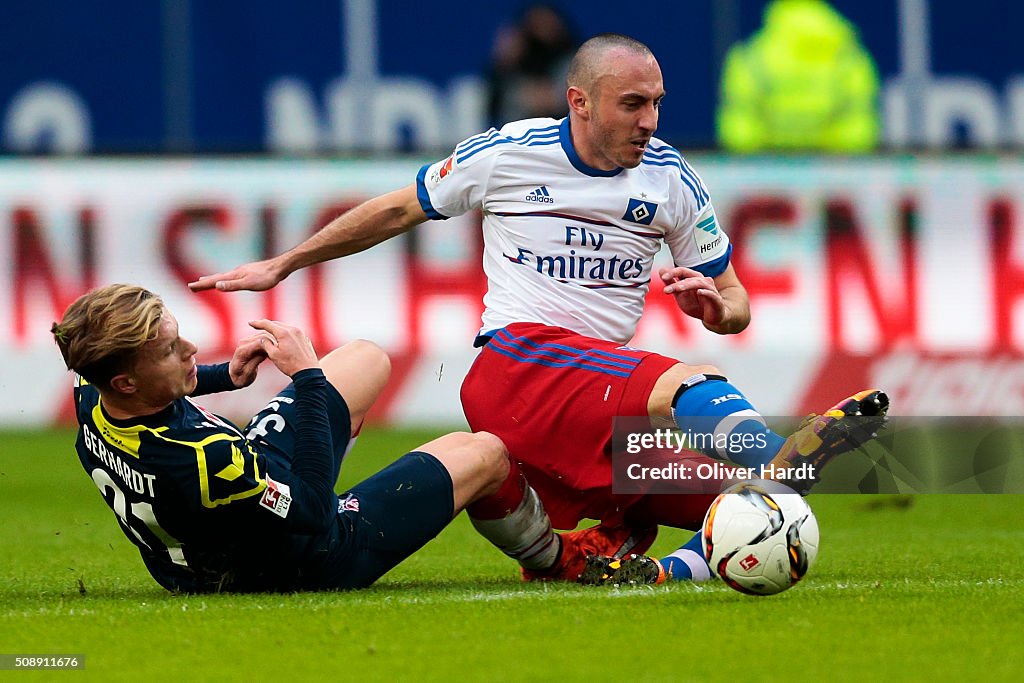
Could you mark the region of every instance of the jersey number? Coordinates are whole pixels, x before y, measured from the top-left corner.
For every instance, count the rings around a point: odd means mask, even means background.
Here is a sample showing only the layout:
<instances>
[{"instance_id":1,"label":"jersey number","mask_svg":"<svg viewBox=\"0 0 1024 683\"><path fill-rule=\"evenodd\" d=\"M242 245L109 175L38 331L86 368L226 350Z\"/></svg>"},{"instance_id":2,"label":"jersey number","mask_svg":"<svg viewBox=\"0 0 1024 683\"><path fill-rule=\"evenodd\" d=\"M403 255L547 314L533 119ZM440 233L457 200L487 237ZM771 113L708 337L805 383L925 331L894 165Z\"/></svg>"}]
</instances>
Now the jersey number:
<instances>
[{"instance_id":1,"label":"jersey number","mask_svg":"<svg viewBox=\"0 0 1024 683\"><path fill-rule=\"evenodd\" d=\"M105 498L108 490L113 494L112 508L125 529L129 530L138 541L151 550L155 551L152 536L159 542L175 564L187 566L180 542L163 529L158 522L151 504L143 501L128 503L123 491L104 469L96 468L91 473L92 479ZM149 531L150 541L144 538L140 527Z\"/></svg>"},{"instance_id":2,"label":"jersey number","mask_svg":"<svg viewBox=\"0 0 1024 683\"><path fill-rule=\"evenodd\" d=\"M284 417L277 412L281 407L280 402L293 403L293 399L283 396L278 396L268 403L264 410L276 411L267 414L263 417L245 433L245 437L248 441L260 437L267 436L271 428L277 432L283 432L286 425L286 421Z\"/></svg>"}]
</instances>

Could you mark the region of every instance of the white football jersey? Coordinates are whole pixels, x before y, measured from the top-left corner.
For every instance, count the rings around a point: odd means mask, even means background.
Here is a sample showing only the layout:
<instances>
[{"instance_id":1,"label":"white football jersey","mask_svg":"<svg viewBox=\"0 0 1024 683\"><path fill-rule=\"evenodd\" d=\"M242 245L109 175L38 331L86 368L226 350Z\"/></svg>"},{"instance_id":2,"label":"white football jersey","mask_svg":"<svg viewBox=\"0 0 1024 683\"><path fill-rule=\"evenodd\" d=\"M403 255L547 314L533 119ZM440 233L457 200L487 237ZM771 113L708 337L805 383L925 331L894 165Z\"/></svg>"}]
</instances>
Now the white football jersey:
<instances>
[{"instance_id":1,"label":"white football jersey","mask_svg":"<svg viewBox=\"0 0 1024 683\"><path fill-rule=\"evenodd\" d=\"M707 191L697 174L674 148L653 137L638 168L605 171L587 166L576 153L570 138L569 121L542 118L513 122L462 141L447 159L423 167L416 178L420 205L430 218L443 219L479 209L483 212L484 268L488 283L481 334L515 322L534 322L564 327L584 335L624 343L633 338L651 278L653 260L666 240L676 265L691 267L713 278L728 268L731 245L718 223Z\"/></svg>"}]
</instances>

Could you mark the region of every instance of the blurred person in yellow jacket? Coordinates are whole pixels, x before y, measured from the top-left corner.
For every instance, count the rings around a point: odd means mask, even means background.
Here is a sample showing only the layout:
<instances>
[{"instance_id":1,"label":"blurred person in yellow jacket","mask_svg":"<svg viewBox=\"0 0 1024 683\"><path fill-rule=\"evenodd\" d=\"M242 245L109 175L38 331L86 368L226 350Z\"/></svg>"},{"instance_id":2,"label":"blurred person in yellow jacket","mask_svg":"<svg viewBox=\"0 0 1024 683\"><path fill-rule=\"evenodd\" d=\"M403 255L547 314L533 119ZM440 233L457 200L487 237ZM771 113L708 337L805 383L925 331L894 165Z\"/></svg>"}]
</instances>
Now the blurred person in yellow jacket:
<instances>
[{"instance_id":1,"label":"blurred person in yellow jacket","mask_svg":"<svg viewBox=\"0 0 1024 683\"><path fill-rule=\"evenodd\" d=\"M766 7L764 26L747 41L735 44L728 52L723 69L722 94L717 123L720 144L727 150L745 153L763 151L821 151L841 153L860 153L872 151L879 141L880 126L877 100L879 85L877 71L871 57L859 41L855 26L822 0L775 0Z\"/></svg>"}]
</instances>

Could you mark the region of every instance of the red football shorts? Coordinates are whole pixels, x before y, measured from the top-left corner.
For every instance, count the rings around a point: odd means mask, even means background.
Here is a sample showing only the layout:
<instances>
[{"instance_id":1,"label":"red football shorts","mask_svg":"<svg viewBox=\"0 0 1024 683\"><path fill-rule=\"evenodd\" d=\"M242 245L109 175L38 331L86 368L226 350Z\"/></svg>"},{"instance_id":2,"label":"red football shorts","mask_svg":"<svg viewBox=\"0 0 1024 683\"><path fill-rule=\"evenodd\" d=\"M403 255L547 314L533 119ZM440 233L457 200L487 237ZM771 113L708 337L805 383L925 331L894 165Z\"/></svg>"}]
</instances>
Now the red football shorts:
<instances>
[{"instance_id":1,"label":"red football shorts","mask_svg":"<svg viewBox=\"0 0 1024 683\"><path fill-rule=\"evenodd\" d=\"M664 508L670 501L647 501L640 507L641 495L613 495L611 445L614 416L647 416L649 395L660 376L680 361L651 352L634 349L612 342L583 336L566 329L533 323L514 323L496 332L480 353L462 384L461 401L471 429L493 433L502 439L543 502L556 529L573 529L584 518L598 519L611 525L624 521L628 509ZM672 506L683 520L675 525L695 529L711 500L703 496L650 496L645 498L672 498Z\"/></svg>"}]
</instances>

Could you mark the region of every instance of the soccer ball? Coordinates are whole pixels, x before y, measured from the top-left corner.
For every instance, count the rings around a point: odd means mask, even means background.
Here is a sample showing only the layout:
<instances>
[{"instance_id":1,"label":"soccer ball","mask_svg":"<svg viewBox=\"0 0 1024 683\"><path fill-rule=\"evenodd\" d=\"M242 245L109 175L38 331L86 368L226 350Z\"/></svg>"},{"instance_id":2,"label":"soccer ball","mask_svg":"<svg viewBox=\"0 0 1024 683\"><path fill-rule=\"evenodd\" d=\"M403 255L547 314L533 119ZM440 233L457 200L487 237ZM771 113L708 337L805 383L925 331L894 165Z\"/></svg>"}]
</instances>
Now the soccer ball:
<instances>
[{"instance_id":1,"label":"soccer ball","mask_svg":"<svg viewBox=\"0 0 1024 683\"><path fill-rule=\"evenodd\" d=\"M771 595L787 590L803 578L816 558L819 542L819 530L815 516L804 499L784 485L772 481L754 480L737 484L718 496L707 511L703 524L701 536L704 555L713 572L734 590L753 595Z\"/></svg>"}]
</instances>

